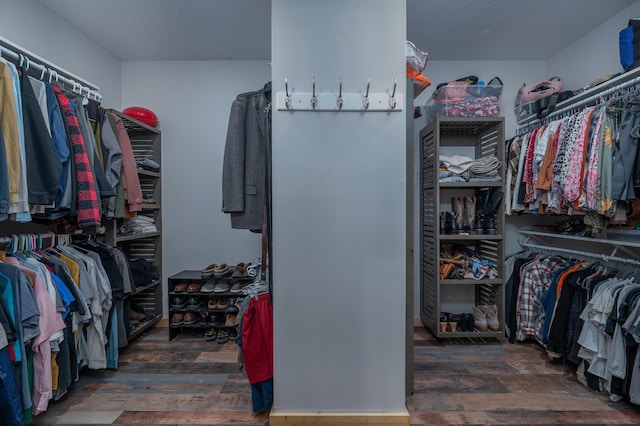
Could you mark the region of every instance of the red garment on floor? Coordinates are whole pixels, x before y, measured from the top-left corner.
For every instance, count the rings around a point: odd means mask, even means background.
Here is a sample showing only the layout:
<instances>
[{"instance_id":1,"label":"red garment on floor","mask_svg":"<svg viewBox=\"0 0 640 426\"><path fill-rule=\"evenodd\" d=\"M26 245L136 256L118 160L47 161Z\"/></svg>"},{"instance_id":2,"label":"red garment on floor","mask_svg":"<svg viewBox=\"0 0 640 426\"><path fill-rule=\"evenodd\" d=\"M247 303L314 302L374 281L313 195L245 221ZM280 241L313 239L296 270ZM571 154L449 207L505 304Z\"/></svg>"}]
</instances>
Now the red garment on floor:
<instances>
[{"instance_id":1,"label":"red garment on floor","mask_svg":"<svg viewBox=\"0 0 640 426\"><path fill-rule=\"evenodd\" d=\"M245 367L250 383L253 384L273 378L273 313L270 301L269 294L262 294L256 297L251 297L249 304L244 314L242 322L242 351Z\"/></svg>"}]
</instances>

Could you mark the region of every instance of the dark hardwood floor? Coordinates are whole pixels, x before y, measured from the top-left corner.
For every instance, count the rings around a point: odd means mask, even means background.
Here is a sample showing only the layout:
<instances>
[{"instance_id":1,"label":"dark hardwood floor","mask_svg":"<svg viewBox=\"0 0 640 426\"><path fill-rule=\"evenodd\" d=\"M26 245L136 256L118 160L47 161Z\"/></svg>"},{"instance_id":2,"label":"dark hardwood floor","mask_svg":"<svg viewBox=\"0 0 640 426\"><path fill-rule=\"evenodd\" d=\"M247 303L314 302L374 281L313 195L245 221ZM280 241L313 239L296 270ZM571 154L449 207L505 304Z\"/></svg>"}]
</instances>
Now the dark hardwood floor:
<instances>
[{"instance_id":1,"label":"dark hardwood floor","mask_svg":"<svg viewBox=\"0 0 640 426\"><path fill-rule=\"evenodd\" d=\"M593 392L578 382L573 372L564 365L551 363L538 345L531 343L513 345L503 340L436 340L423 328L415 328L415 394L406 399L412 425L439 424L640 424L640 408L625 402L611 402L607 395ZM199 335L181 335L169 343L167 328L156 327L121 352L119 370L83 371L80 380L73 384L69 393L63 400L50 404L49 410L35 418L35 425L71 424L202 425L268 425L268 414L257 415L252 413L250 387L246 377L238 370L236 345L231 342L222 345L206 341Z\"/></svg>"}]
</instances>

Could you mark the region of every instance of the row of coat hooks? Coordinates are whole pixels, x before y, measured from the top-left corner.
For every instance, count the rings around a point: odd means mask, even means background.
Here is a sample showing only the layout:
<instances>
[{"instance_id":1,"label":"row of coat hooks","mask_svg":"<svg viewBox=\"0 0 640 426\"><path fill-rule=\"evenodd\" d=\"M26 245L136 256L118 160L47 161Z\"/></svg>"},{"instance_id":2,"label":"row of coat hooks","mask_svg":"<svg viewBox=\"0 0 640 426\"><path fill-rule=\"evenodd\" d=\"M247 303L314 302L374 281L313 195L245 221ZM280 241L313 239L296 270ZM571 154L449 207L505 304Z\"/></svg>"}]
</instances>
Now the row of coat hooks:
<instances>
[{"instance_id":1,"label":"row of coat hooks","mask_svg":"<svg viewBox=\"0 0 640 426\"><path fill-rule=\"evenodd\" d=\"M383 111L387 112L402 111L402 94L397 92L397 77L393 83L393 88L387 93L371 93L371 78L367 79L366 87L362 93L343 93L343 80L339 77L337 88L337 93L317 93L316 88L316 78L312 77L311 92L305 93L294 93L289 90L289 82L287 77L284 78L285 92L277 93L277 109L283 111L328 111L332 112L351 111L365 112L370 111Z\"/></svg>"}]
</instances>

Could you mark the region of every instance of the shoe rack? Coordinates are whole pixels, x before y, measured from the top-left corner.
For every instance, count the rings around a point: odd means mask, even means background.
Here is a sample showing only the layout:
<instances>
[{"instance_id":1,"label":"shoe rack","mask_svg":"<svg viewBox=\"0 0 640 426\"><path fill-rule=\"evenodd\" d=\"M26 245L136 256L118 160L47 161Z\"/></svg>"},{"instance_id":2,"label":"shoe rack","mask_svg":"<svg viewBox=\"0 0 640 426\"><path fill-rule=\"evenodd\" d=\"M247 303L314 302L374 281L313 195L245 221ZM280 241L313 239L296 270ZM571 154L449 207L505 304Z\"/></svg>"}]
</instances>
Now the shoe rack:
<instances>
[{"instance_id":1,"label":"shoe rack","mask_svg":"<svg viewBox=\"0 0 640 426\"><path fill-rule=\"evenodd\" d=\"M464 231L445 231L441 224L441 212L451 213L453 208L452 198L480 199L493 191L504 191L504 117L435 117L420 133L420 179L421 183L420 200L420 286L420 316L422 321L437 338L470 337L500 337L504 335L504 219L503 202L496 203L495 218L490 231L474 226ZM494 154L502 163L499 172L501 182L440 182L440 164L439 159L441 155L462 155L475 159ZM447 248L452 246L464 247L494 264L496 273L480 278L459 276L440 279L440 260ZM450 324L452 318L447 318L447 325L441 327L441 317L450 314L472 314L478 305L496 305L499 324L498 329L481 331L476 327L470 330L468 316L462 317L463 330Z\"/></svg>"},{"instance_id":2,"label":"shoe rack","mask_svg":"<svg viewBox=\"0 0 640 426\"><path fill-rule=\"evenodd\" d=\"M220 343L235 340L236 323L235 319L239 311L232 301L245 297L241 291L235 292L230 291L234 283L239 283L242 287L251 283L254 278L249 276L233 277L232 274L234 267L230 266L228 275L220 277L204 277L202 271L196 270L185 270L168 278L169 298L168 303L170 324L169 329L169 339L172 340L183 332L192 332L203 334L205 340ZM227 290L222 292L215 290L215 286L219 284L226 286ZM186 306L179 306L180 299L186 302ZM224 336L224 341L216 337ZM179 286L186 287L182 292Z\"/></svg>"},{"instance_id":3,"label":"shoe rack","mask_svg":"<svg viewBox=\"0 0 640 426\"><path fill-rule=\"evenodd\" d=\"M121 249L129 259L145 259L153 263L161 275L162 271L162 238L161 171L151 171L138 168L138 175L143 195L142 214L153 218L157 231L124 235L119 234L119 228L122 223L122 219L113 219L105 222L106 230L104 237L106 242ZM109 113L121 118L130 140L133 153L136 160L149 159L161 166L161 132L157 129L128 116L117 110L109 109ZM135 339L161 319L163 310L162 293L162 276L157 280L144 286L138 286L134 293L127 296L131 304L135 304L144 308L147 319L138 323L132 323L129 341Z\"/></svg>"}]
</instances>

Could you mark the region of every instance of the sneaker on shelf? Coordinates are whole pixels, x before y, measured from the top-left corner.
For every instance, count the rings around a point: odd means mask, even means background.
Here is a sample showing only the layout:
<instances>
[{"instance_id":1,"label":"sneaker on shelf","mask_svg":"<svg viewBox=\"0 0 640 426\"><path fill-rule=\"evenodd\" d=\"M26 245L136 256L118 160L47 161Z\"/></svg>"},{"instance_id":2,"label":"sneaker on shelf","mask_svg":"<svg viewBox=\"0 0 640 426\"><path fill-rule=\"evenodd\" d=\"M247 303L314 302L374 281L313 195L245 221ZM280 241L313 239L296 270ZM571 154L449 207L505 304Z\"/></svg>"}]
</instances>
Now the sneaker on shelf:
<instances>
[{"instance_id":1,"label":"sneaker on shelf","mask_svg":"<svg viewBox=\"0 0 640 426\"><path fill-rule=\"evenodd\" d=\"M224 282L218 282L217 284L216 282L213 292L216 293L225 293L229 291L230 287L228 283Z\"/></svg>"},{"instance_id":2,"label":"sneaker on shelf","mask_svg":"<svg viewBox=\"0 0 640 426\"><path fill-rule=\"evenodd\" d=\"M232 278L241 278L244 276L245 270L245 263L241 262L237 264L236 264L233 270L232 274Z\"/></svg>"},{"instance_id":3,"label":"sneaker on shelf","mask_svg":"<svg viewBox=\"0 0 640 426\"><path fill-rule=\"evenodd\" d=\"M208 309L212 310L217 309L218 303L218 298L209 298L208 303Z\"/></svg>"},{"instance_id":4,"label":"sneaker on shelf","mask_svg":"<svg viewBox=\"0 0 640 426\"><path fill-rule=\"evenodd\" d=\"M179 297L174 297L171 305L171 309L174 310L185 310L187 306L188 300L187 302L187 298L178 296Z\"/></svg>"},{"instance_id":5,"label":"sneaker on shelf","mask_svg":"<svg viewBox=\"0 0 640 426\"><path fill-rule=\"evenodd\" d=\"M218 278L223 278L227 276L233 272L227 263L222 263L215 268L213 277Z\"/></svg>"},{"instance_id":6,"label":"sneaker on shelf","mask_svg":"<svg viewBox=\"0 0 640 426\"><path fill-rule=\"evenodd\" d=\"M233 281L229 290L230 293L235 293L233 294L241 293L244 286L244 283L238 280L234 281Z\"/></svg>"},{"instance_id":7,"label":"sneaker on shelf","mask_svg":"<svg viewBox=\"0 0 640 426\"><path fill-rule=\"evenodd\" d=\"M201 310L204 306L204 301L201 299L197 297L190 297L187 303L187 310L194 311Z\"/></svg>"},{"instance_id":8,"label":"sneaker on shelf","mask_svg":"<svg viewBox=\"0 0 640 426\"><path fill-rule=\"evenodd\" d=\"M215 282L212 280L207 280L202 286L200 290L200 292L205 293L212 293L214 290L215 286Z\"/></svg>"},{"instance_id":9,"label":"sneaker on shelf","mask_svg":"<svg viewBox=\"0 0 640 426\"><path fill-rule=\"evenodd\" d=\"M229 302L227 298L220 298L218 301L217 305L217 309L220 310L224 310L228 308L229 304Z\"/></svg>"},{"instance_id":10,"label":"sneaker on shelf","mask_svg":"<svg viewBox=\"0 0 640 426\"><path fill-rule=\"evenodd\" d=\"M217 314L212 314L209 319L209 323L211 327L223 327L226 321L226 318L224 314L220 314L216 313Z\"/></svg>"},{"instance_id":11,"label":"sneaker on shelf","mask_svg":"<svg viewBox=\"0 0 640 426\"><path fill-rule=\"evenodd\" d=\"M215 341L218 333L216 328L209 328L205 333L205 341Z\"/></svg>"},{"instance_id":12,"label":"sneaker on shelf","mask_svg":"<svg viewBox=\"0 0 640 426\"><path fill-rule=\"evenodd\" d=\"M187 312L184 316L184 325L193 325L199 323L199 322L201 318L201 314L197 312Z\"/></svg>"},{"instance_id":13,"label":"sneaker on shelf","mask_svg":"<svg viewBox=\"0 0 640 426\"><path fill-rule=\"evenodd\" d=\"M171 322L171 326L178 326L183 325L184 321L184 314L182 313L175 313L172 315Z\"/></svg>"},{"instance_id":14,"label":"sneaker on shelf","mask_svg":"<svg viewBox=\"0 0 640 426\"><path fill-rule=\"evenodd\" d=\"M214 276L214 272L218 265L214 263L211 263L201 270L201 278L206 279L212 278Z\"/></svg>"},{"instance_id":15,"label":"sneaker on shelf","mask_svg":"<svg viewBox=\"0 0 640 426\"><path fill-rule=\"evenodd\" d=\"M219 344L223 344L229 341L229 332L228 330L223 328L223 329L218 330L217 343Z\"/></svg>"}]
</instances>

